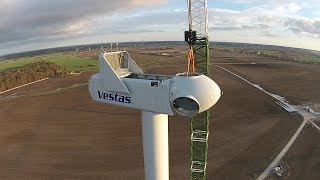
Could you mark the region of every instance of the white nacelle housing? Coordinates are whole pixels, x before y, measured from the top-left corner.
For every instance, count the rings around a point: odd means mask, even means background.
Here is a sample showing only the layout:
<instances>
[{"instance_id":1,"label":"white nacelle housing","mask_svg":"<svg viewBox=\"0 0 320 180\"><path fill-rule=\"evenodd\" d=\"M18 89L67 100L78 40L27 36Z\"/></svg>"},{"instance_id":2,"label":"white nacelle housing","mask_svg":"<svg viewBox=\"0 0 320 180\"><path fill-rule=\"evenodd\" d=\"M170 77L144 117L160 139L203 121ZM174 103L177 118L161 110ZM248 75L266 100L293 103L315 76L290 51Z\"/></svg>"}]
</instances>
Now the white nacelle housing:
<instances>
[{"instance_id":1,"label":"white nacelle housing","mask_svg":"<svg viewBox=\"0 0 320 180\"><path fill-rule=\"evenodd\" d=\"M170 102L174 110L179 114L185 116L193 116L206 110L212 107L219 100L221 93L219 86L210 78L202 74L197 74L192 76L188 76L184 73L180 73L173 77L171 81L170 90Z\"/></svg>"},{"instance_id":2,"label":"white nacelle housing","mask_svg":"<svg viewBox=\"0 0 320 180\"><path fill-rule=\"evenodd\" d=\"M123 51L121 52L117 52L101 54L99 57L99 64L100 72L92 76L89 82L89 91L92 98L96 101L111 104L152 112L171 115L178 114L185 116L193 116L210 108L219 100L221 92L219 87L216 83L206 76L201 74L194 76L187 76L184 74L177 74L176 76L172 76L148 74L144 74L127 52Z\"/></svg>"}]
</instances>

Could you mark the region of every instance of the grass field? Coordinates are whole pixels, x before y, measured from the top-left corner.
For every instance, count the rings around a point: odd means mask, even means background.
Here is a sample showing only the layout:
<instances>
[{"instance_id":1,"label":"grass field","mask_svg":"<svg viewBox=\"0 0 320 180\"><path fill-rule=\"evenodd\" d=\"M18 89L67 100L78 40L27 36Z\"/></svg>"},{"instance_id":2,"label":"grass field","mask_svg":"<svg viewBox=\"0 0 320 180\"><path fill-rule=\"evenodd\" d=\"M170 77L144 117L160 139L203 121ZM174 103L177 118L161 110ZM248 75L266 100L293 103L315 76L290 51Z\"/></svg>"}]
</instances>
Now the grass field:
<instances>
[{"instance_id":1,"label":"grass field","mask_svg":"<svg viewBox=\"0 0 320 180\"><path fill-rule=\"evenodd\" d=\"M311 55L299 53L286 53L283 55L280 51L274 50L259 50L260 53L270 56L286 56L295 59L297 61L305 63L320 63L320 56L318 55Z\"/></svg>"},{"instance_id":2,"label":"grass field","mask_svg":"<svg viewBox=\"0 0 320 180\"><path fill-rule=\"evenodd\" d=\"M273 50L257 50L261 53L267 55L278 55L281 53L279 51Z\"/></svg>"},{"instance_id":3,"label":"grass field","mask_svg":"<svg viewBox=\"0 0 320 180\"><path fill-rule=\"evenodd\" d=\"M320 63L320 56L310 55L294 54L293 53L294 58L295 56L298 62L299 61L309 63Z\"/></svg>"},{"instance_id":4,"label":"grass field","mask_svg":"<svg viewBox=\"0 0 320 180\"><path fill-rule=\"evenodd\" d=\"M68 53L52 53L54 54L42 55L34 56L30 57L26 57L8 60L0 62L0 71L2 71L19 68L22 67L27 64L38 61L43 60L43 61L52 62L60 66L65 68L68 71L80 71L97 70L98 68L98 57L95 58L91 57L80 56L76 54Z\"/></svg>"}]
</instances>

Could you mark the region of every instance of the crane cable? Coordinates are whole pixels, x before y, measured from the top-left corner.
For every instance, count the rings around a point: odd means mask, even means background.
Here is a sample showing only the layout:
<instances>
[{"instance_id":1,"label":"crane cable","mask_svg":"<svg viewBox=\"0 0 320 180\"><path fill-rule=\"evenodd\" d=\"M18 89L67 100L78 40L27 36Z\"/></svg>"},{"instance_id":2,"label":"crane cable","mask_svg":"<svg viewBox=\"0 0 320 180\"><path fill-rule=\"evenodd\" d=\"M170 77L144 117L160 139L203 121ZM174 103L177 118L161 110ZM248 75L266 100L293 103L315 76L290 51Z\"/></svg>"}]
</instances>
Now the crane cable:
<instances>
[{"instance_id":1,"label":"crane cable","mask_svg":"<svg viewBox=\"0 0 320 180\"><path fill-rule=\"evenodd\" d=\"M192 62L192 72L194 76L195 72L195 64L194 55L193 48L191 45L188 52L188 61L186 75L189 76L190 66Z\"/></svg>"}]
</instances>

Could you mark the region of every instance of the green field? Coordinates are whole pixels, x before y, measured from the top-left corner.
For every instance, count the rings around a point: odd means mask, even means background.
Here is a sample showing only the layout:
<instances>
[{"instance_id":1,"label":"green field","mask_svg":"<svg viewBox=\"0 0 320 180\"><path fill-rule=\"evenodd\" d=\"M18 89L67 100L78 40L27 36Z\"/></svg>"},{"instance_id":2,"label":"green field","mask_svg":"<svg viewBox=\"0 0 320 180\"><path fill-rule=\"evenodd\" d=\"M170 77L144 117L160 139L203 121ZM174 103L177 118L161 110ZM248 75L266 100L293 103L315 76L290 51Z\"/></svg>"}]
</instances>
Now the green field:
<instances>
[{"instance_id":1,"label":"green field","mask_svg":"<svg viewBox=\"0 0 320 180\"><path fill-rule=\"evenodd\" d=\"M258 50L261 54L270 55L278 55L281 53L279 51L275 50Z\"/></svg>"},{"instance_id":2,"label":"green field","mask_svg":"<svg viewBox=\"0 0 320 180\"><path fill-rule=\"evenodd\" d=\"M320 63L320 56L304 55L297 55L295 56L297 60L298 61L309 63Z\"/></svg>"},{"instance_id":3,"label":"green field","mask_svg":"<svg viewBox=\"0 0 320 180\"><path fill-rule=\"evenodd\" d=\"M260 53L263 54L270 56L273 56L286 57L294 59L299 62L308 63L320 63L320 56L318 55L312 55L300 53L286 53L282 54L280 51L274 50L259 50Z\"/></svg>"},{"instance_id":4,"label":"green field","mask_svg":"<svg viewBox=\"0 0 320 180\"><path fill-rule=\"evenodd\" d=\"M84 71L97 70L98 68L98 58L78 56L76 54L66 53L54 53L52 54L42 55L12 59L0 62L0 72L2 71L19 68L24 66L24 65L38 61L43 60L43 61L52 62L64 68L68 71Z\"/></svg>"}]
</instances>

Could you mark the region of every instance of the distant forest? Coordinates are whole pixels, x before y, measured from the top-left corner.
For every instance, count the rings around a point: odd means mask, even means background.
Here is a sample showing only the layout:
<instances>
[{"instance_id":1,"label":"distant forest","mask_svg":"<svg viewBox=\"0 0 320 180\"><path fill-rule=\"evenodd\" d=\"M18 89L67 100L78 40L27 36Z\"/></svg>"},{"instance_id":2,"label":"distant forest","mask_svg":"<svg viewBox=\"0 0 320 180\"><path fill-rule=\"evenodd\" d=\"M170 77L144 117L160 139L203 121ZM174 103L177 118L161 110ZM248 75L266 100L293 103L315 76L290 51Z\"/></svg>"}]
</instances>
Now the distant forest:
<instances>
[{"instance_id":1,"label":"distant forest","mask_svg":"<svg viewBox=\"0 0 320 180\"><path fill-rule=\"evenodd\" d=\"M0 72L0 92L22 85L46 78L53 78L57 77L61 78L66 76L67 72L62 68L54 63L42 61L39 61L34 63L25 65L24 67L17 69L9 70L2 72Z\"/></svg>"}]
</instances>

